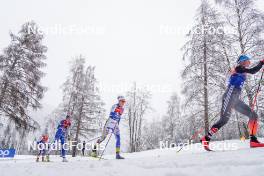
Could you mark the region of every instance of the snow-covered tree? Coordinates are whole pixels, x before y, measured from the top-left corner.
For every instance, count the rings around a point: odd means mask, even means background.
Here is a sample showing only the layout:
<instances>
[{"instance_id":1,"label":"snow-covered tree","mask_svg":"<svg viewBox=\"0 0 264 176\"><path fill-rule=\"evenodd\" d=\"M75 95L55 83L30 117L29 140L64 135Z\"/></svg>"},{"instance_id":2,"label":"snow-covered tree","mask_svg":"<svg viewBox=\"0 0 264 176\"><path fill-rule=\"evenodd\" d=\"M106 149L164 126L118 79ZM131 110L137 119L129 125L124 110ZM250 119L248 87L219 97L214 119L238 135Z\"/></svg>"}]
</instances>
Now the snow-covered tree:
<instances>
[{"instance_id":1,"label":"snow-covered tree","mask_svg":"<svg viewBox=\"0 0 264 176\"><path fill-rule=\"evenodd\" d=\"M137 88L136 84L135 82L133 87L130 92L129 90L127 93L127 108L126 108L128 111L127 116L129 128L129 142L130 152L136 152L142 150L143 143L142 138L142 130L144 117L149 109L150 109L150 104L149 100L151 99L151 95L148 91L140 89Z\"/></svg>"},{"instance_id":2,"label":"snow-covered tree","mask_svg":"<svg viewBox=\"0 0 264 176\"><path fill-rule=\"evenodd\" d=\"M74 58L71 68L70 74L63 86L64 95L63 100L63 105L64 112L67 112L68 114L72 114L72 125L70 135L71 133L71 139L76 142L79 142L81 138L86 139L96 134L102 127L102 122L104 119L105 112L104 107L103 109L104 104L101 99L99 94L99 90L97 85L97 81L95 77L95 67L89 66L85 69L85 58L81 56ZM72 155L76 157L76 147L74 147Z\"/></svg>"},{"instance_id":3,"label":"snow-covered tree","mask_svg":"<svg viewBox=\"0 0 264 176\"><path fill-rule=\"evenodd\" d=\"M195 19L196 23L188 35L187 34L188 40L183 48L184 52L184 59L188 59L188 64L185 68L182 74L182 77L184 81L184 85L183 92L186 98L185 105L186 114L192 122L196 122L192 129L194 133L199 127L203 126L205 130L206 134L209 129L209 123L211 120L220 110L218 102L221 102L220 98L225 86L223 76L225 73L223 67L225 67L227 61L225 57L221 57L221 51L224 45L222 41L224 33L223 28L223 23L220 18L220 14L209 4L207 0L202 0L202 2ZM226 68L227 72L228 68Z\"/></svg>"},{"instance_id":4,"label":"snow-covered tree","mask_svg":"<svg viewBox=\"0 0 264 176\"><path fill-rule=\"evenodd\" d=\"M168 106L166 115L163 117L162 122L163 129L165 134L167 134L165 140L167 141L176 142L177 138L179 133L178 130L180 127L181 123L180 100L177 94L176 93L171 96L169 101L167 103Z\"/></svg>"},{"instance_id":5,"label":"snow-covered tree","mask_svg":"<svg viewBox=\"0 0 264 176\"><path fill-rule=\"evenodd\" d=\"M30 30L33 27L38 30L38 27L35 22L28 22L23 25L17 35L10 33L11 41L8 47L3 50L3 54L0 55L0 110L1 118L5 119L5 130L8 134L15 133L8 140L7 137L1 140L3 146L11 145L16 145L16 148L22 148L25 143L26 135L32 130L38 129L39 127L38 123L29 115L29 111L39 109L41 105L40 101L43 97L46 89L40 82L44 75L42 68L46 65L44 61L46 58L47 47L43 43L43 39L44 37L42 33ZM17 141L15 144L11 141Z\"/></svg>"},{"instance_id":6,"label":"snow-covered tree","mask_svg":"<svg viewBox=\"0 0 264 176\"><path fill-rule=\"evenodd\" d=\"M163 129L162 123L160 119L154 118L151 122L145 123L143 126L142 139L143 143L142 146L143 150L147 150L156 149L160 147L160 142L165 140L166 133L164 131L164 127Z\"/></svg>"},{"instance_id":7,"label":"snow-covered tree","mask_svg":"<svg viewBox=\"0 0 264 176\"><path fill-rule=\"evenodd\" d=\"M231 42L229 47L231 52L229 54L230 59L234 64L238 57L238 56L242 54L246 54L252 56L256 60L263 59L264 52L263 47L264 49L264 13L256 8L255 4L256 0L214 0L218 3L222 5L224 12L228 31L228 36ZM244 100L248 102L251 106L252 104L253 98L256 92L256 86L258 82L260 75L250 76L245 85ZM262 111L264 110L264 97L260 95L258 104L258 108ZM245 127L247 126L242 120L242 126ZM247 133L247 128L244 128L244 133Z\"/></svg>"}]
</instances>

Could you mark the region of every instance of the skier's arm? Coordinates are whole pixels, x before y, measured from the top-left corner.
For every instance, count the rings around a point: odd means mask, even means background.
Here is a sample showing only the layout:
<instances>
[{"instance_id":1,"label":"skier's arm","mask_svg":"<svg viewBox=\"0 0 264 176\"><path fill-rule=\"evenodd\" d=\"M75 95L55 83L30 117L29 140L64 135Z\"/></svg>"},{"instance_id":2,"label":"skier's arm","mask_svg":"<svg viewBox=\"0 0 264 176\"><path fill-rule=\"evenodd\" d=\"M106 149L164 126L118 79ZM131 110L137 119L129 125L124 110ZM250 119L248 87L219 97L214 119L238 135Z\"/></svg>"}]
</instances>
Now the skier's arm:
<instances>
[{"instance_id":1,"label":"skier's arm","mask_svg":"<svg viewBox=\"0 0 264 176\"><path fill-rule=\"evenodd\" d=\"M260 61L262 62L258 62L260 63L254 67L250 68L246 68L242 66L235 67L237 68L235 69L237 73L247 73L254 74L258 72L262 67L263 65L263 61Z\"/></svg>"},{"instance_id":2,"label":"skier's arm","mask_svg":"<svg viewBox=\"0 0 264 176\"><path fill-rule=\"evenodd\" d=\"M117 106L115 105L113 105L110 112L110 117L114 118L114 120L117 116L118 115L116 111Z\"/></svg>"}]
</instances>

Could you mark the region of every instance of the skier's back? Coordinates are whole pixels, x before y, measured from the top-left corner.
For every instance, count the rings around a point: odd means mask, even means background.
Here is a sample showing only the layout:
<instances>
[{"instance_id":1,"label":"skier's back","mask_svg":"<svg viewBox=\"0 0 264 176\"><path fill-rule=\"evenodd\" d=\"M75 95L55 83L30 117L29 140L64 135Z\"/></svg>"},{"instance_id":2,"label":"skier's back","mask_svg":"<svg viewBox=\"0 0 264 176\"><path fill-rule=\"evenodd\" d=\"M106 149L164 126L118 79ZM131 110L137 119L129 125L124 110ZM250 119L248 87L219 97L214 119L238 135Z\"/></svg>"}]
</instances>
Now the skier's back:
<instances>
[{"instance_id":1,"label":"skier's back","mask_svg":"<svg viewBox=\"0 0 264 176\"><path fill-rule=\"evenodd\" d=\"M71 126L71 122L70 117L68 114L65 119L60 121L59 125L58 125L56 134L55 135L55 141L60 141L62 146L61 155L63 159L63 162L67 162L66 155L66 150L64 149L65 139L67 136L67 131L70 126Z\"/></svg>"}]
</instances>

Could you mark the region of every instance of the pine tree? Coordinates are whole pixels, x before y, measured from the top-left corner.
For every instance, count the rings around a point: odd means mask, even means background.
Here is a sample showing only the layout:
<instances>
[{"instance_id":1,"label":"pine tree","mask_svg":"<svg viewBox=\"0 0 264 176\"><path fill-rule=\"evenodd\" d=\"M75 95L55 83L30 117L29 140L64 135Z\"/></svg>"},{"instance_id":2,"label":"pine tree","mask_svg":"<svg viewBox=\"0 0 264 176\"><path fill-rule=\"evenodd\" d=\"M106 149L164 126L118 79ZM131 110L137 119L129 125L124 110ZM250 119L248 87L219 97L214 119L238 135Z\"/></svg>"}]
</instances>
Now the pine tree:
<instances>
[{"instance_id":1,"label":"pine tree","mask_svg":"<svg viewBox=\"0 0 264 176\"><path fill-rule=\"evenodd\" d=\"M41 70L45 65L44 61L46 58L45 54L48 48L42 44L43 38L43 34L37 33L33 31L29 30L31 26L36 26L35 22L28 22L23 25L21 29L17 35L11 33L11 43L4 51L0 58L1 72L0 82L1 80L0 103L0 111L18 125L24 128L30 127L34 128L34 122L28 114L28 109L38 109L42 106L39 101L43 98L46 88L40 84L41 78L45 75Z\"/></svg>"},{"instance_id":2,"label":"pine tree","mask_svg":"<svg viewBox=\"0 0 264 176\"><path fill-rule=\"evenodd\" d=\"M34 21L23 24L17 35L10 33L11 41L8 47L3 50L3 53L0 57L0 113L4 121L8 122L3 125L5 132L9 134L1 139L2 146L11 146L16 147L18 153L24 149L26 144L27 135L31 132L39 128L39 124L29 115L29 111L36 110L42 107L40 101L43 97L46 89L40 82L44 75L42 68L46 65L44 61L46 58L47 47L43 43L44 36L40 31L36 24ZM33 27L36 31L31 30Z\"/></svg>"},{"instance_id":3,"label":"pine tree","mask_svg":"<svg viewBox=\"0 0 264 176\"><path fill-rule=\"evenodd\" d=\"M72 114L72 118L71 137L75 142L75 144L80 141L80 138L86 139L95 135L102 127L101 125L105 114L104 105L99 94L99 90L97 85L97 81L95 77L95 67L89 66L85 69L85 58L81 56L74 58L71 68L70 76L69 76L64 84L64 91L63 104L62 106L65 112ZM72 157L76 156L77 151L75 146L73 149Z\"/></svg>"}]
</instances>

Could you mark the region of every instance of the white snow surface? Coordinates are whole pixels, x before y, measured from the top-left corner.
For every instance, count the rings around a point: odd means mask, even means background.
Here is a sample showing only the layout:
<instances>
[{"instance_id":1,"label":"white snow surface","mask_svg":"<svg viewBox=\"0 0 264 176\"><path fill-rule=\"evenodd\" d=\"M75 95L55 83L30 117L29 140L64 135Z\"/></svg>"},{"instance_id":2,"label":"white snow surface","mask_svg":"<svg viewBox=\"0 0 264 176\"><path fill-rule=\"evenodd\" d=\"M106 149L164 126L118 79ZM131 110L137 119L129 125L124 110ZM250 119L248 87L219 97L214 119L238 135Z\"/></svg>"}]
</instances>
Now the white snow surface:
<instances>
[{"instance_id":1,"label":"white snow surface","mask_svg":"<svg viewBox=\"0 0 264 176\"><path fill-rule=\"evenodd\" d=\"M126 160L115 160L113 155L108 155L104 156L105 160L98 161L98 158L82 157L77 157L73 158L68 156L69 163L61 163L61 158L57 156L51 156L52 162L37 163L35 162L36 156L17 156L13 159L0 159L0 176L57 176L110 176L208 176L250 176L248 175L260 176L264 176L264 148L250 149L248 141L230 140L232 141L212 142L215 144L221 144L225 143L238 145L236 150L220 150L213 152L208 152L203 150L200 144L193 144L193 149L185 148L177 154L176 149L159 149L142 152L127 154L129 153L122 153Z\"/></svg>"}]
</instances>

